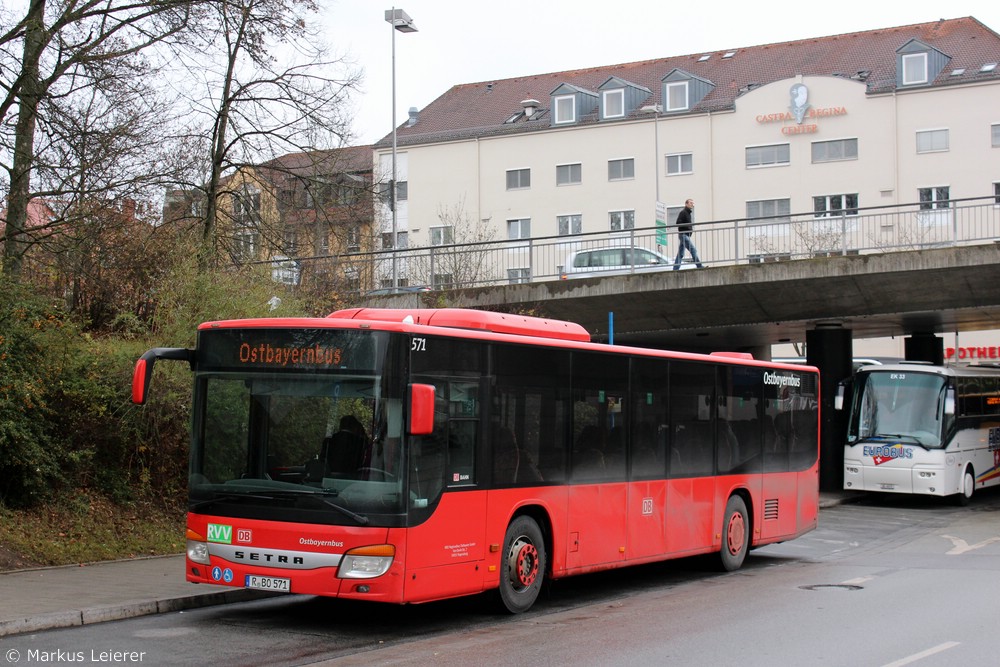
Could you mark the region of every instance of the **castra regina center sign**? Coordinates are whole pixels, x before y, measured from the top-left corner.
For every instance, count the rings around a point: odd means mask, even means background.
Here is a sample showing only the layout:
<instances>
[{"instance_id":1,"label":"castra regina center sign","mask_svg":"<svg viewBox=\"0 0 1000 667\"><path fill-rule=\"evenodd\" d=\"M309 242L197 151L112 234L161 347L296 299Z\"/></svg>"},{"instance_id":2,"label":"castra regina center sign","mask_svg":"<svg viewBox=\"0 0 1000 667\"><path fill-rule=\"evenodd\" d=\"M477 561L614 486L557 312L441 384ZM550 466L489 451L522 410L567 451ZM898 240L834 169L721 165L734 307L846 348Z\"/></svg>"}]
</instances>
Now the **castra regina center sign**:
<instances>
[{"instance_id":1,"label":"castra regina center sign","mask_svg":"<svg viewBox=\"0 0 1000 667\"><path fill-rule=\"evenodd\" d=\"M819 127L816 121L820 118L847 115L846 107L834 107L818 108L813 106L809 101L809 89L804 83L794 83L789 90L790 102L787 111L756 115L756 121L761 124L776 123L782 123L781 133L787 135L807 134L816 133Z\"/></svg>"}]
</instances>

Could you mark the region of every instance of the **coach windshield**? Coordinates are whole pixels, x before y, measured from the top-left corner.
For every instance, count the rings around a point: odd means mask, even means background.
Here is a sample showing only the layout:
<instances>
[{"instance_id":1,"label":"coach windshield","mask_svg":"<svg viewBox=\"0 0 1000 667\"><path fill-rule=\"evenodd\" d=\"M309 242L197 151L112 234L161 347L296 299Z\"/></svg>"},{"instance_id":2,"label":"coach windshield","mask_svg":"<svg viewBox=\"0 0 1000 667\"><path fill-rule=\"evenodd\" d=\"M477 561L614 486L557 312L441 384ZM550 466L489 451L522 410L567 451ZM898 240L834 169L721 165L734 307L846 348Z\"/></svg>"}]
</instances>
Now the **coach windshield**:
<instances>
[{"instance_id":1,"label":"coach windshield","mask_svg":"<svg viewBox=\"0 0 1000 667\"><path fill-rule=\"evenodd\" d=\"M944 428L947 418L945 412L946 378L935 374L898 370L888 371L874 370L859 373L855 386L855 394L848 432L848 442L892 440L929 448L942 448Z\"/></svg>"}]
</instances>

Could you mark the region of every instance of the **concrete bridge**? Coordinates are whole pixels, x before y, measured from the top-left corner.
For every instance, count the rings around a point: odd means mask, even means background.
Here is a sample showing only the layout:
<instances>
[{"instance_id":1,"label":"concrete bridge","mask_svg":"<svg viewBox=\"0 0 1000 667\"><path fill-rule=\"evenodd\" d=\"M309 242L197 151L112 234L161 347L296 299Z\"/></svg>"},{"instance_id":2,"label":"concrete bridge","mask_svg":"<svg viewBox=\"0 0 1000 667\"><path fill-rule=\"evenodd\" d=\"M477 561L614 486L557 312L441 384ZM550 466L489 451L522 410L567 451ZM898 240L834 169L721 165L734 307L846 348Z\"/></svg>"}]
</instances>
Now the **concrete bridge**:
<instances>
[{"instance_id":1,"label":"concrete bridge","mask_svg":"<svg viewBox=\"0 0 1000 667\"><path fill-rule=\"evenodd\" d=\"M757 358L769 359L770 344L806 340L808 362L820 368L822 405L820 486L828 491L841 489L843 469L844 414L832 408L838 382L852 374L853 338L905 336L907 358L941 363L944 340L934 334L1000 328L1000 245L993 243L932 249L848 255L783 262L726 265L695 270L670 271L474 288L449 292L448 306L511 310L578 322L587 328L595 341L689 351L749 351ZM435 305L433 293L394 296L385 299L385 306ZM423 296L429 303L414 303Z\"/></svg>"}]
</instances>

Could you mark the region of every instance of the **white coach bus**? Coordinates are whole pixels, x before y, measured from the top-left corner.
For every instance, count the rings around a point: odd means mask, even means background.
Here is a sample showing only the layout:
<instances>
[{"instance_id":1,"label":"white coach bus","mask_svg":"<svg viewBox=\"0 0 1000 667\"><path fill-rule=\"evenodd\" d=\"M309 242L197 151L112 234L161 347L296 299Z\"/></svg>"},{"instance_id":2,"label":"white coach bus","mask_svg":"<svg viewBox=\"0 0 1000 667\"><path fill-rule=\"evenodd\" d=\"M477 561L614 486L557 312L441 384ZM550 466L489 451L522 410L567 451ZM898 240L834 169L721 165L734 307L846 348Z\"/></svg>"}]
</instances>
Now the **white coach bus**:
<instances>
[{"instance_id":1,"label":"white coach bus","mask_svg":"<svg viewBox=\"0 0 1000 667\"><path fill-rule=\"evenodd\" d=\"M851 381L842 385L836 403L841 409L846 387L852 384L844 459L844 489L849 490L953 496L961 504L967 504L976 489L1000 484L1000 367L984 365L939 366L917 363L900 363L891 365L864 366L857 370Z\"/></svg>"}]
</instances>

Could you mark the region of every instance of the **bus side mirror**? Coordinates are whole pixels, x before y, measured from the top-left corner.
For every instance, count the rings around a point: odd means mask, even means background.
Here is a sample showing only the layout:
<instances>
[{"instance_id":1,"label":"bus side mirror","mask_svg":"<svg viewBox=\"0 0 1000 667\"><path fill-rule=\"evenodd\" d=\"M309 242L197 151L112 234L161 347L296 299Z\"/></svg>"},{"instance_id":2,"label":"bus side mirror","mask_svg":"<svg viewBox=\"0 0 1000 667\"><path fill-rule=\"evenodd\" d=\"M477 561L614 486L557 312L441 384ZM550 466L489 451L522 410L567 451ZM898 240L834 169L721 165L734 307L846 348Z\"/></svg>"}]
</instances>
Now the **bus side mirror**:
<instances>
[{"instance_id":1,"label":"bus side mirror","mask_svg":"<svg viewBox=\"0 0 1000 667\"><path fill-rule=\"evenodd\" d=\"M137 405L145 405L155 360L159 358L188 361L190 365L193 361L193 351L185 348L153 348L144 353L137 361L133 372L132 389L132 402Z\"/></svg>"},{"instance_id":2,"label":"bus side mirror","mask_svg":"<svg viewBox=\"0 0 1000 667\"><path fill-rule=\"evenodd\" d=\"M956 402L955 387L950 387L946 389L944 405L944 413L950 416L955 414L956 410Z\"/></svg>"},{"instance_id":3,"label":"bus side mirror","mask_svg":"<svg viewBox=\"0 0 1000 667\"><path fill-rule=\"evenodd\" d=\"M414 383L409 386L410 395L409 400L409 435L428 435L433 433L434 423L435 389L434 385Z\"/></svg>"},{"instance_id":4,"label":"bus side mirror","mask_svg":"<svg viewBox=\"0 0 1000 667\"><path fill-rule=\"evenodd\" d=\"M834 400L834 406L836 410L842 410L844 406L844 400L846 391L846 387L843 383L839 383L837 387L837 391Z\"/></svg>"}]
</instances>

